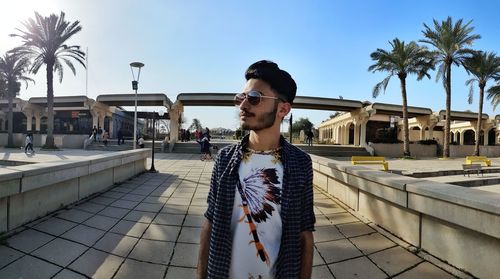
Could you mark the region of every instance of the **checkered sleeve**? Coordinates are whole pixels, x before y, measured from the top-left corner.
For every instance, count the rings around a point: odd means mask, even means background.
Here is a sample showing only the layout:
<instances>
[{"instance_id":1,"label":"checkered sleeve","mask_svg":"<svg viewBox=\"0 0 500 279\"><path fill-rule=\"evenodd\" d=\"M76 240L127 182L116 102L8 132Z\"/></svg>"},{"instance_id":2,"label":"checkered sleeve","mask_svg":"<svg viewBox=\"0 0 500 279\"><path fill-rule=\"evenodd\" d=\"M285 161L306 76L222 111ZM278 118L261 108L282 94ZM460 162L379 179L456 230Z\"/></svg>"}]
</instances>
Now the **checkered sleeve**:
<instances>
[{"instance_id":1,"label":"checkered sleeve","mask_svg":"<svg viewBox=\"0 0 500 279\"><path fill-rule=\"evenodd\" d=\"M304 180L305 184L303 188L302 203L301 227L301 231L314 231L315 217L313 205L313 177L312 162L310 157L307 154L305 159L304 157L304 162L305 178Z\"/></svg>"},{"instance_id":2,"label":"checkered sleeve","mask_svg":"<svg viewBox=\"0 0 500 279\"><path fill-rule=\"evenodd\" d=\"M218 170L220 156L217 156L212 172L211 180L210 185L210 189L208 194L207 201L208 206L206 211L204 215L210 222L211 223L213 223L213 215L215 207L217 188L218 190L218 175L219 177Z\"/></svg>"}]
</instances>

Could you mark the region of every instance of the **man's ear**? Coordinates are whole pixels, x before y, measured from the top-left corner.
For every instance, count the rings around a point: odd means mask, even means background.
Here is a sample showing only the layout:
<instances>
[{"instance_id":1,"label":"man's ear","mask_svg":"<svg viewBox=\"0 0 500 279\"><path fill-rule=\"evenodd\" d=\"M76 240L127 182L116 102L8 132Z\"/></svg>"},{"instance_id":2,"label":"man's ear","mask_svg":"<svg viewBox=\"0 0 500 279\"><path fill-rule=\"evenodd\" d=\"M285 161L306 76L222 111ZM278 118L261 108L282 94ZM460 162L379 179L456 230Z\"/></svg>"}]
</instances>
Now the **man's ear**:
<instances>
[{"instance_id":1,"label":"man's ear","mask_svg":"<svg viewBox=\"0 0 500 279\"><path fill-rule=\"evenodd\" d=\"M278 113L281 118L283 118L291 111L291 107L290 103L286 102L287 103L280 103L280 104L279 108Z\"/></svg>"}]
</instances>

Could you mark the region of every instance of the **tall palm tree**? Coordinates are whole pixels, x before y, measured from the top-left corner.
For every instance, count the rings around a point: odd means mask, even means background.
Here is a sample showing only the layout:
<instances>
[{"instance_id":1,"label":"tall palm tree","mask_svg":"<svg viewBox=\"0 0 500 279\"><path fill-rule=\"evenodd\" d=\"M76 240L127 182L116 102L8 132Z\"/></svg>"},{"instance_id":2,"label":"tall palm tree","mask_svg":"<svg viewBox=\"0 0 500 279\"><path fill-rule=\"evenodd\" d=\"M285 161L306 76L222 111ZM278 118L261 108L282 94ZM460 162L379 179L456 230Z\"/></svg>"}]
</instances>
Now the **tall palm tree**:
<instances>
[{"instance_id":1,"label":"tall palm tree","mask_svg":"<svg viewBox=\"0 0 500 279\"><path fill-rule=\"evenodd\" d=\"M8 101L8 139L7 146L12 147L14 146L13 137L13 99L20 93L21 81L28 87L28 81L34 82L34 80L30 78L25 75L28 71L28 67L30 66L30 62L29 58L21 56L14 52L12 53L7 53L2 57L0 57L0 76L2 76L5 81L6 85L6 89L5 94Z\"/></svg>"},{"instance_id":2,"label":"tall palm tree","mask_svg":"<svg viewBox=\"0 0 500 279\"><path fill-rule=\"evenodd\" d=\"M45 18L35 11L35 18L30 18L22 24L26 30L16 29L21 34L11 34L11 36L20 37L23 43L20 47L16 48L15 51L26 57L34 60L30 69L32 73L36 74L42 65L46 65L47 93L47 108L48 112L47 119L47 136L44 148L56 148L54 143L53 132L54 121L53 114L53 99L54 95L53 88L53 72L59 73L59 82L62 82L63 76L63 63L67 65L76 76L76 71L71 59L75 60L85 67L84 61L85 57L85 53L81 51L79 46L67 46L66 41L82 29L79 21L71 22L65 20L65 13L61 12L59 16L52 14Z\"/></svg>"},{"instance_id":3,"label":"tall palm tree","mask_svg":"<svg viewBox=\"0 0 500 279\"><path fill-rule=\"evenodd\" d=\"M378 71L388 72L390 74L383 80L374 86L373 91L373 97L376 98L383 89L385 91L391 77L395 76L399 77L403 104L403 124L404 146L404 156L410 156L409 139L408 116L406 81L408 74L417 74L417 80L421 80L424 76L430 78L428 71L434 68L434 62L431 53L424 47L420 46L413 41L407 44L397 38L390 42L392 49L389 51L382 49L378 49L370 55L375 64L371 65L368 70L374 73Z\"/></svg>"},{"instance_id":4,"label":"tall palm tree","mask_svg":"<svg viewBox=\"0 0 500 279\"><path fill-rule=\"evenodd\" d=\"M425 38L419 41L431 45L435 48L434 52L437 64L440 64L436 77L436 81L441 79L446 92L446 108L445 131L444 137L443 158L449 157L450 130L451 96L451 65L460 66L465 58L474 51L465 47L471 46L476 39L480 39L481 35L471 34L475 27L470 26L472 20L464 24L462 18L453 23L451 16L444 21L440 22L433 19L434 29L431 29L428 25L424 24L425 29L422 32Z\"/></svg>"},{"instance_id":5,"label":"tall palm tree","mask_svg":"<svg viewBox=\"0 0 500 279\"><path fill-rule=\"evenodd\" d=\"M477 125L475 136L475 147L473 155L478 156L479 154L479 140L482 123L482 115L484 95L484 90L488 81L500 77L500 57L497 57L495 53L491 52L487 52L477 51L470 57L464 59L463 64L468 74L472 74L474 77L466 81L466 85L470 86L468 102L471 104L473 99L474 88L474 84L477 83L479 87L479 105ZM484 140L486 140L485 136Z\"/></svg>"}]
</instances>

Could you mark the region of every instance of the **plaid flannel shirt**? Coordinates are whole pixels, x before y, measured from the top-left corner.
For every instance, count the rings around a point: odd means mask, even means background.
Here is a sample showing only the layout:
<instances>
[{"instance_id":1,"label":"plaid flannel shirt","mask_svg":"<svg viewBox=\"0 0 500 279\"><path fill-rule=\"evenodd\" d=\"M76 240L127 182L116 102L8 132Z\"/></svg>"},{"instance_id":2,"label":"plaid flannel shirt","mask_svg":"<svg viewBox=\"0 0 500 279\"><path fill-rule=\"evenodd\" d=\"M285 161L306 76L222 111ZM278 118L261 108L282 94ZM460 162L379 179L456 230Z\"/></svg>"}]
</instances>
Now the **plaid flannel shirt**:
<instances>
[{"instance_id":1,"label":"plaid flannel shirt","mask_svg":"<svg viewBox=\"0 0 500 279\"><path fill-rule=\"evenodd\" d=\"M312 183L313 175L311 158L301 150L290 144L281 136L280 142L282 147L280 153L284 171L283 176L281 205L282 233L281 245L276 264L276 278L299 278L301 262L301 252L300 233L304 231L314 231L315 216L313 209L313 190ZM205 216L212 224L212 230L210 240L208 267L208 278L228 278L232 251L232 241L230 227L236 189L236 184L239 178L238 172L242 157L244 148L248 143L248 135L238 144L229 146L221 149L217 157L212 174L210 189L208 196L208 206Z\"/></svg>"}]
</instances>

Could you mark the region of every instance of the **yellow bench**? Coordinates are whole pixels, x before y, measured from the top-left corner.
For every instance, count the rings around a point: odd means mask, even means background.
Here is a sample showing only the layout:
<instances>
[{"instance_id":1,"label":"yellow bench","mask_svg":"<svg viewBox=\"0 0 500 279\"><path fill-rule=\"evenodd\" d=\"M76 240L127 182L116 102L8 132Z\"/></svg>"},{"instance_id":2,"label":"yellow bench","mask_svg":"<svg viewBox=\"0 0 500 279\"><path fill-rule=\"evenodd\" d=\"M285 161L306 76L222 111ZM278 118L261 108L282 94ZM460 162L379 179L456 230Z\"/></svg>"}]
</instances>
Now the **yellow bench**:
<instances>
[{"instance_id":1,"label":"yellow bench","mask_svg":"<svg viewBox=\"0 0 500 279\"><path fill-rule=\"evenodd\" d=\"M487 157L485 156L466 156L465 164L472 164L474 162L483 162L487 165L485 166L491 166L491 160L487 159Z\"/></svg>"},{"instance_id":2,"label":"yellow bench","mask_svg":"<svg viewBox=\"0 0 500 279\"><path fill-rule=\"evenodd\" d=\"M385 161L385 158L380 156L352 156L351 159L353 165L370 164L382 164L384 168L384 170L388 171L388 163L389 162Z\"/></svg>"}]
</instances>

